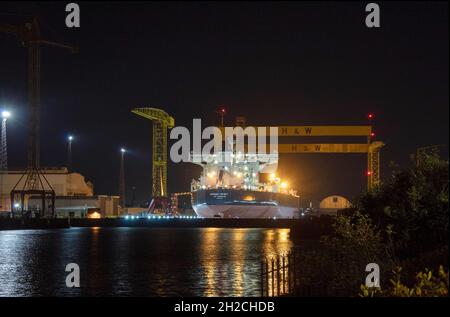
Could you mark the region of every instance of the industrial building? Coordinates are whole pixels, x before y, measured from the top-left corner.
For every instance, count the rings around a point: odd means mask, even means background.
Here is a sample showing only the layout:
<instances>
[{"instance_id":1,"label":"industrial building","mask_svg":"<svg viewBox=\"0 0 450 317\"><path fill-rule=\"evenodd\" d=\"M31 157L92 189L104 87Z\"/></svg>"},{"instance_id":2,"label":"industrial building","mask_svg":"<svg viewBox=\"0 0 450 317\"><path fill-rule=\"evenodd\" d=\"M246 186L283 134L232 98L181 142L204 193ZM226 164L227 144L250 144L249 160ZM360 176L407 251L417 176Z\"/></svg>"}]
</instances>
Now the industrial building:
<instances>
[{"instance_id":1,"label":"industrial building","mask_svg":"<svg viewBox=\"0 0 450 317\"><path fill-rule=\"evenodd\" d=\"M329 215L337 215L338 210L341 210L346 209L351 207L351 202L347 199L344 197L337 195L333 195L325 198L320 202L319 208L319 212L320 214Z\"/></svg>"},{"instance_id":2,"label":"industrial building","mask_svg":"<svg viewBox=\"0 0 450 317\"><path fill-rule=\"evenodd\" d=\"M41 169L43 175L48 181L55 192L55 211L57 217L92 217L96 218L103 217L114 217L121 215L121 209L119 205L119 196L94 195L93 186L91 182L85 180L84 176L78 173L69 173L68 169L64 167L62 168L45 168ZM18 182L24 173L24 171L18 170L11 170L7 171L0 171L0 184L2 184L0 194L0 216L11 216L11 207L14 213L19 213L22 207L16 204L11 205L11 191ZM25 210L39 212L40 204L40 198L31 196L26 202Z\"/></svg>"}]
</instances>

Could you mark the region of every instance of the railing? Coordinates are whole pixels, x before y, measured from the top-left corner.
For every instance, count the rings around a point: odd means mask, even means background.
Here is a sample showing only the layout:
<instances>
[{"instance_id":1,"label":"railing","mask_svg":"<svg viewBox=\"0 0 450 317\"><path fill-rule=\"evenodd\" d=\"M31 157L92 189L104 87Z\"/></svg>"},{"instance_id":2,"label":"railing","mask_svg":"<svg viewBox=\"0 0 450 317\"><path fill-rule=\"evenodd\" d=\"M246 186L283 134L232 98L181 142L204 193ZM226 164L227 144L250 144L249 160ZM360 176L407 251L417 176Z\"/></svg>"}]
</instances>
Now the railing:
<instances>
[{"instance_id":1,"label":"railing","mask_svg":"<svg viewBox=\"0 0 450 317\"><path fill-rule=\"evenodd\" d=\"M294 293L297 287L296 262L296 258L295 253L289 253L284 255L278 255L269 259L263 259L261 262L261 296L264 297L286 296Z\"/></svg>"}]
</instances>

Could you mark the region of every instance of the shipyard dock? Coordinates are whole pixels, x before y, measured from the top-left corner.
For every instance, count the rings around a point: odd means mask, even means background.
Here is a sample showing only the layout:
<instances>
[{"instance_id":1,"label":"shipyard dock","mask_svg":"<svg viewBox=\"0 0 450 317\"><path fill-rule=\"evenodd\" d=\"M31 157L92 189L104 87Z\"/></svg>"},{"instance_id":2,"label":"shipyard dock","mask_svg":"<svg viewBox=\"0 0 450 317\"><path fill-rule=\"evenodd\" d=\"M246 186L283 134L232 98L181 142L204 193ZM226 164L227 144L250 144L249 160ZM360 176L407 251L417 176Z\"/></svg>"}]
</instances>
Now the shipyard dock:
<instances>
[{"instance_id":1,"label":"shipyard dock","mask_svg":"<svg viewBox=\"0 0 450 317\"><path fill-rule=\"evenodd\" d=\"M160 228L285 228L300 232L299 236L306 239L314 239L331 232L333 217L323 216L319 217L306 217L299 219L232 219L210 218L195 218L191 219L169 218L154 219L142 218L129 219L121 218L101 218L97 219L77 218L38 219L34 218L28 219L0 219L0 230L48 229L58 229L82 227L137 227Z\"/></svg>"}]
</instances>

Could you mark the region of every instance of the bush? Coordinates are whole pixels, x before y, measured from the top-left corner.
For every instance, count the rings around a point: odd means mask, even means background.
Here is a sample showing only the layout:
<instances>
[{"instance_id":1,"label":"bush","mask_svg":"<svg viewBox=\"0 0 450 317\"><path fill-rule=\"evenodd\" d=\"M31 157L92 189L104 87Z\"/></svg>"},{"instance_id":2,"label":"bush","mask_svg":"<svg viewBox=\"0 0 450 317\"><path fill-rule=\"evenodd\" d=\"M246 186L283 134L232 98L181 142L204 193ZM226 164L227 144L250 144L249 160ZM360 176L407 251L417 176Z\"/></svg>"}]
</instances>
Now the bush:
<instances>
[{"instance_id":1,"label":"bush","mask_svg":"<svg viewBox=\"0 0 450 317\"><path fill-rule=\"evenodd\" d=\"M437 276L434 276L432 270L425 269L425 272L420 272L416 274L416 282L410 287L402 283L401 278L401 274L402 270L400 266L393 271L394 278L390 280L390 287L385 289L379 288L369 288L364 285L361 285L361 291L359 295L363 297L376 297L380 296L389 297L443 297L448 296L449 276L449 272L444 270L445 269L440 265Z\"/></svg>"},{"instance_id":2,"label":"bush","mask_svg":"<svg viewBox=\"0 0 450 317\"><path fill-rule=\"evenodd\" d=\"M391 225L391 232L394 242L403 244L407 249L412 242L416 248L419 243L426 247L433 247L437 245L448 245L449 206L448 195L449 176L448 161L441 160L436 152L430 154L422 154L419 161L412 168L405 170L394 170L391 178L376 188L364 194L358 199L356 204L359 211L370 216L381 229Z\"/></svg>"},{"instance_id":3,"label":"bush","mask_svg":"<svg viewBox=\"0 0 450 317\"><path fill-rule=\"evenodd\" d=\"M437 270L437 265L441 264L448 269L448 241L449 209L448 192L449 178L448 161L441 160L437 152L422 153L412 167L406 170L395 168L391 178L377 188L362 195L356 204L359 211L370 216L380 228L387 228L383 233L383 240L389 248L396 265L402 266L408 282L414 282L414 272L422 270L426 267Z\"/></svg>"},{"instance_id":4,"label":"bush","mask_svg":"<svg viewBox=\"0 0 450 317\"><path fill-rule=\"evenodd\" d=\"M357 291L368 273L365 270L367 264L372 263L376 263L380 266L381 276L387 276L386 272L392 271L393 263L387 249L383 243L381 235L368 216L357 212L350 216L338 216L333 227L334 230L333 235L323 237L320 241L319 245L312 250L300 253L300 285L309 285L322 286L326 288L329 295L353 296Z\"/></svg>"},{"instance_id":5,"label":"bush","mask_svg":"<svg viewBox=\"0 0 450 317\"><path fill-rule=\"evenodd\" d=\"M318 246L307 252L300 252L300 286L319 286L327 291L327 295L334 295L354 296L360 288L363 296L441 296L448 293L448 227L449 219L448 186L449 180L448 161L442 161L436 153L422 155L413 167L403 171L395 169L391 178L376 188L362 195L355 204L356 210L352 215L338 216L333 226L333 235L322 238ZM365 280L366 275L365 268L368 263L377 263L380 268L381 285L393 285L385 290L367 289L360 286ZM433 276L432 271L426 269L422 273L414 274L426 268L437 269L437 264L441 265L437 276ZM409 287L400 282L400 271L407 285L414 285ZM392 270L397 267L404 268Z\"/></svg>"}]
</instances>

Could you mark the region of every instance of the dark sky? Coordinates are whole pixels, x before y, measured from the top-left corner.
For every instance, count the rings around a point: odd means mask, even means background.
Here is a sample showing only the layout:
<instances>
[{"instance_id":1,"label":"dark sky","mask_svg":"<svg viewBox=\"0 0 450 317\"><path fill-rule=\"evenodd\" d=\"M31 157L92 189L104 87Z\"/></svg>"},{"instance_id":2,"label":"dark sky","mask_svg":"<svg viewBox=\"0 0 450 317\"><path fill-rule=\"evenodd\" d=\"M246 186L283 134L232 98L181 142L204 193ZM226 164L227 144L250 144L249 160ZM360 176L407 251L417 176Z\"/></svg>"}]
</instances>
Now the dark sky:
<instances>
[{"instance_id":1,"label":"dark sky","mask_svg":"<svg viewBox=\"0 0 450 317\"><path fill-rule=\"evenodd\" d=\"M43 34L49 39L79 45L80 53L76 55L51 47L42 48L41 83L41 166L64 166L66 162L66 138L69 133L74 135L73 152L74 168L92 181L96 194L116 194L118 190L119 148L124 145L129 151L126 158L126 182L128 190L135 186L139 201L148 201L151 190L151 123L130 113L135 106L161 106L176 119L176 124L191 127L193 118L202 118L205 125L218 124L215 108L223 104L229 109L228 122L233 123L235 115L245 115L249 125L367 124L366 113L376 113L375 128L378 138L387 144L382 153L382 169L384 178L389 174L388 163L393 160L405 167L409 165L409 156L417 147L435 144L448 144L449 92L448 2L379 3L381 8L381 29L370 29L365 26L365 2L273 3L119 3L79 3L81 10L81 29L65 28L65 2L15 3L1 2L0 7L0 22L14 23L24 21L23 17L4 13L40 13ZM283 155L280 160L280 174L301 191L304 202L320 199L330 194L341 194L348 197L356 196L365 186L366 158L362 155L303 155ZM26 69L27 53L12 36L0 33L0 107L8 107L14 113L8 124L9 167L24 166L26 162L27 118ZM169 192L189 190L190 180L199 174L199 169L188 164L169 164Z\"/></svg>"}]
</instances>

